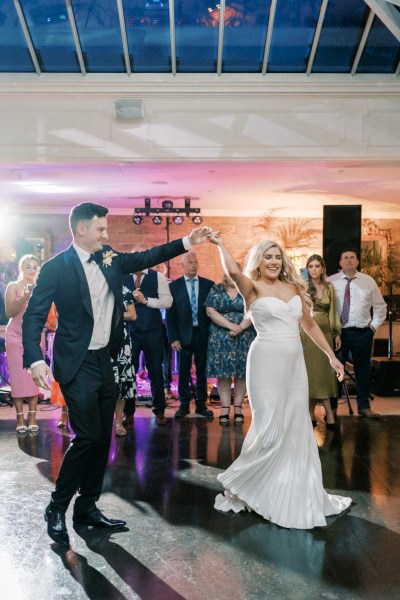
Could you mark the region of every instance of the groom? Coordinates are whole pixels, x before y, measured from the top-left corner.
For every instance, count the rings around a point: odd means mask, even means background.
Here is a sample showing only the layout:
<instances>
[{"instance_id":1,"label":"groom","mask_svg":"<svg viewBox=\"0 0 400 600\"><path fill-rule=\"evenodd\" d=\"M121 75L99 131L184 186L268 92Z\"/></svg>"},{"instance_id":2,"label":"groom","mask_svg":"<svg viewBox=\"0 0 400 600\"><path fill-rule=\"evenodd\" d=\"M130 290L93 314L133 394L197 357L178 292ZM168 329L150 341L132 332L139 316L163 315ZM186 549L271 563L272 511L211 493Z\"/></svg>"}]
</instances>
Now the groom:
<instances>
[{"instance_id":1,"label":"groom","mask_svg":"<svg viewBox=\"0 0 400 600\"><path fill-rule=\"evenodd\" d=\"M65 513L74 494L78 492L74 506L73 523L113 529L124 526L126 521L108 518L95 506L100 494L110 446L113 416L116 402L116 390L110 357L116 358L122 344L123 334L123 316L122 275L143 270L182 254L193 245L205 242L212 232L207 226L193 230L188 237L148 250L131 254L114 251L107 243L107 208L91 203L83 203L74 207L70 214L70 226L73 242L67 250L57 255L43 265L23 319L24 368L30 368L34 383L50 390L53 373L44 361L40 345L41 333L50 308L54 301L58 314L58 327L53 348L54 368L54 377L59 383L69 411L70 422L75 435L64 457L51 498L45 513L50 538L64 547L69 547L69 538L65 523Z\"/></svg>"}]
</instances>

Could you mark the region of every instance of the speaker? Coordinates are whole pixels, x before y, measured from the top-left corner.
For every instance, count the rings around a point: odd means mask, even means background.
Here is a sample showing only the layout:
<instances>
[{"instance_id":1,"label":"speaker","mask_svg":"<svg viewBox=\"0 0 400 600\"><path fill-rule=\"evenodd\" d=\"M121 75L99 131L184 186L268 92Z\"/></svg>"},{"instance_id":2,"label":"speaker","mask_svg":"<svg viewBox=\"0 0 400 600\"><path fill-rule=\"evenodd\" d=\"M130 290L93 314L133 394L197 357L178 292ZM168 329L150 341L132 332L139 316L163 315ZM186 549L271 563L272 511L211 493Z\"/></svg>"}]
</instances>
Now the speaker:
<instances>
[{"instance_id":1,"label":"speaker","mask_svg":"<svg viewBox=\"0 0 400 600\"><path fill-rule=\"evenodd\" d=\"M361 205L348 205L344 206L328 205L323 205L323 255L326 265L327 276L337 273L340 268L339 263L340 255L343 249L353 248L357 251L359 260L361 255Z\"/></svg>"},{"instance_id":2,"label":"speaker","mask_svg":"<svg viewBox=\"0 0 400 600\"><path fill-rule=\"evenodd\" d=\"M371 387L372 393L382 396L400 396L400 358L394 358L390 359L386 358L372 358L372 383Z\"/></svg>"},{"instance_id":3,"label":"speaker","mask_svg":"<svg viewBox=\"0 0 400 600\"><path fill-rule=\"evenodd\" d=\"M123 120L136 119L143 118L144 114L144 110L143 101L139 99L120 99L115 101L115 110L117 119Z\"/></svg>"},{"instance_id":4,"label":"speaker","mask_svg":"<svg viewBox=\"0 0 400 600\"><path fill-rule=\"evenodd\" d=\"M388 349L389 341L387 338L377 338L373 340L373 348L372 355L375 357L388 357L389 347Z\"/></svg>"}]
</instances>

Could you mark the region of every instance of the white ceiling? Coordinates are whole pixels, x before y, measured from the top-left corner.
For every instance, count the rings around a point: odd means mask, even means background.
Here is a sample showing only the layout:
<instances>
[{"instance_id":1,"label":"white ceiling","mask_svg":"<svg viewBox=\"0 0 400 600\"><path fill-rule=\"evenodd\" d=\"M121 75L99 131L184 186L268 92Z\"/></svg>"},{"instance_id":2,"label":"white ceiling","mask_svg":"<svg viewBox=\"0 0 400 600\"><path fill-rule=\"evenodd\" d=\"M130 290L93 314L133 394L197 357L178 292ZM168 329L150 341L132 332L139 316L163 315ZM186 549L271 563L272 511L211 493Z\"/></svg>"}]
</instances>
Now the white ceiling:
<instances>
[{"instance_id":1,"label":"white ceiling","mask_svg":"<svg viewBox=\"0 0 400 600\"><path fill-rule=\"evenodd\" d=\"M384 161L373 160L369 161L315 162L306 161L268 162L140 162L132 163L106 162L90 163L0 164L1 208L13 213L67 213L74 204L85 201L93 201L107 206L112 214L131 214L134 207L144 206L144 197L152 197L152 206L159 207L164 198L173 198L175 207L183 206L185 197L191 197L191 206L200 208L205 216L254 216L274 211L275 216L322 217L322 205L327 204L362 204L364 218L400 218L400 160Z\"/></svg>"}]
</instances>

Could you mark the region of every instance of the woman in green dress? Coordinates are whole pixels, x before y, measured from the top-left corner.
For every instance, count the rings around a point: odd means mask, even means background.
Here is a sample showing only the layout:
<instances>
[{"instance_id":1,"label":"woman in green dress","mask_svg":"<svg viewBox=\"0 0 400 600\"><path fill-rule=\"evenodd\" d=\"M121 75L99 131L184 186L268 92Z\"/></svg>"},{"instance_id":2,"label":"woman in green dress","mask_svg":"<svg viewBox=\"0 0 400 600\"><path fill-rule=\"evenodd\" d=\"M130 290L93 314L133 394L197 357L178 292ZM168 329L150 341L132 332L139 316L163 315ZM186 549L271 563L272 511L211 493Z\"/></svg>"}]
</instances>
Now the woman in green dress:
<instances>
[{"instance_id":1,"label":"woman in green dress","mask_svg":"<svg viewBox=\"0 0 400 600\"><path fill-rule=\"evenodd\" d=\"M332 284L326 281L326 273L325 262L321 256L314 254L308 258L306 265L308 273L308 292L313 302L313 317L321 329L331 347L338 351L341 345L341 325L339 316L337 312L334 288ZM310 416L315 427L316 421L314 412L317 401L322 404L326 413L327 428L334 428L335 419L330 404L330 397L338 397L338 386L337 379L326 356L314 343L311 338L302 331L301 336L309 382Z\"/></svg>"}]
</instances>

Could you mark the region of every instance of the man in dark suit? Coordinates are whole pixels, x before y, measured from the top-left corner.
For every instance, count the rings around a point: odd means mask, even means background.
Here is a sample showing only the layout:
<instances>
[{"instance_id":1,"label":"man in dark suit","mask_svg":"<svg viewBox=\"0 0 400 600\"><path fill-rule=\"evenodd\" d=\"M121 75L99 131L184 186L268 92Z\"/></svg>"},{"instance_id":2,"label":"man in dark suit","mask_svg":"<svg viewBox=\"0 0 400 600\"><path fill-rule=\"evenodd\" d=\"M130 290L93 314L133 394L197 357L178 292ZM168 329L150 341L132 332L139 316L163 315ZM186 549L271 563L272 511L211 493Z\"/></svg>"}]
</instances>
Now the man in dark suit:
<instances>
[{"instance_id":1,"label":"man in dark suit","mask_svg":"<svg viewBox=\"0 0 400 600\"><path fill-rule=\"evenodd\" d=\"M179 373L178 390L180 401L180 407L176 413L174 418L182 418L189 414L189 406L191 398L191 367L193 354L196 368L196 413L208 417L213 417L213 411L206 409L207 389L206 366L209 320L204 307L204 303L210 289L215 283L211 280L198 276L198 261L195 252L189 252L182 259L184 275L171 283L170 288L173 299L172 307L167 311L168 334L172 349L179 353Z\"/></svg>"},{"instance_id":2,"label":"man in dark suit","mask_svg":"<svg viewBox=\"0 0 400 600\"><path fill-rule=\"evenodd\" d=\"M163 368L164 351L161 308L169 308L173 301L166 278L159 272L153 269L143 269L143 270L123 278L123 284L126 289L132 292L134 298L137 317L135 321L126 322L132 345L132 355L135 372L138 373L140 356L143 351L151 388L153 408L157 425L165 425L167 421L164 414L166 405L164 391ZM133 416L135 410L134 399L128 399L125 405L125 416Z\"/></svg>"},{"instance_id":3,"label":"man in dark suit","mask_svg":"<svg viewBox=\"0 0 400 600\"><path fill-rule=\"evenodd\" d=\"M128 254L115 251L107 244L107 208L91 203L84 203L73 207L70 216L70 226L74 244L43 265L23 319L24 368L30 368L34 382L45 389L50 389L49 380L53 380L53 374L43 359L40 344L41 333L51 304L55 303L58 314L58 327L53 348L54 376L59 383L69 411L69 417L75 436L64 457L50 502L45 512L49 536L64 547L70 545L65 522L65 513L74 494L79 492L75 502L73 519L74 525L87 525L112 529L126 525L124 520L108 519L95 505L100 495L109 450L116 399L116 390L110 356L116 357L122 344L124 307L122 293L122 275L144 269L184 253L192 245L206 240L210 232L208 228L194 229L188 237L142 252Z\"/></svg>"}]
</instances>

